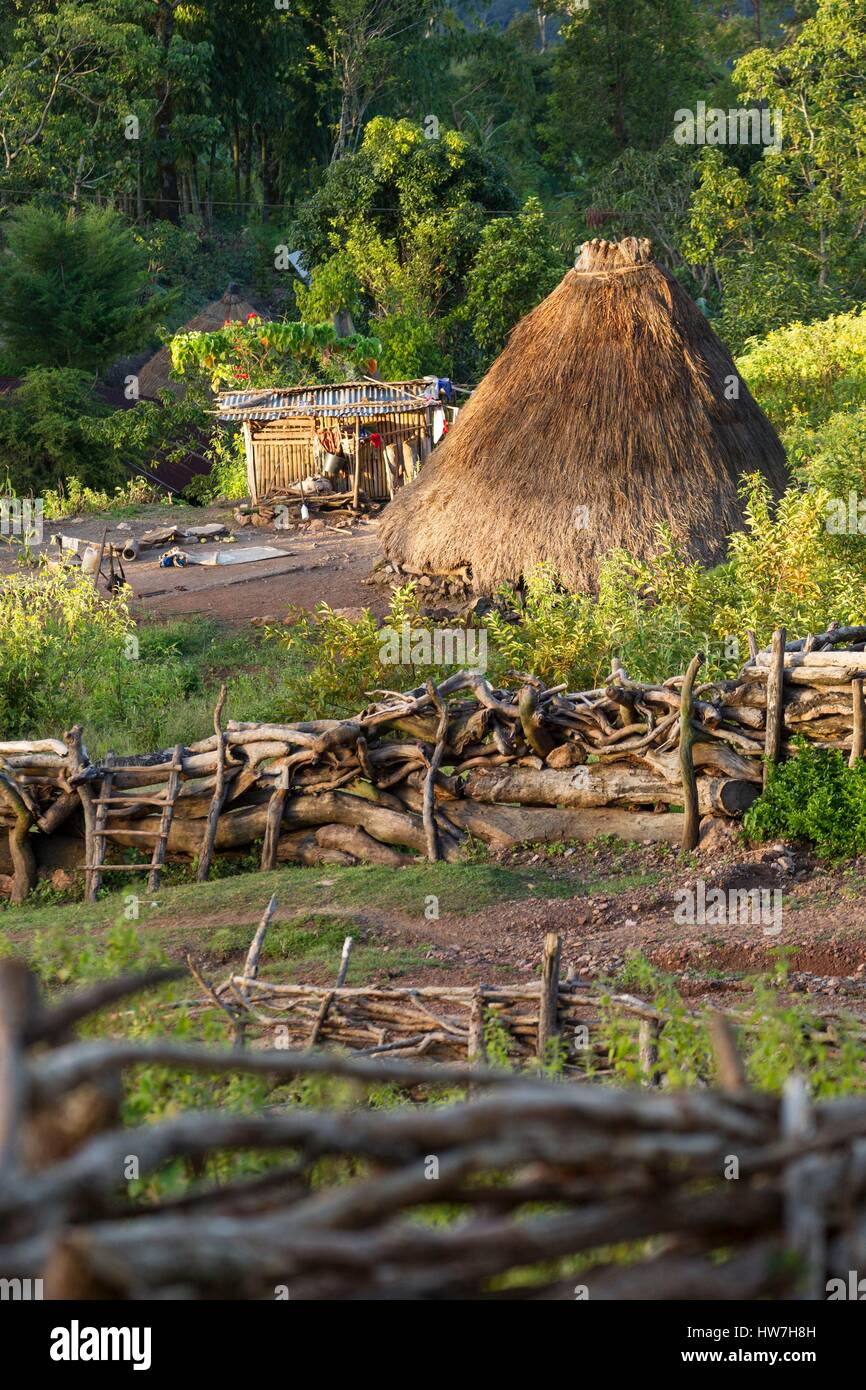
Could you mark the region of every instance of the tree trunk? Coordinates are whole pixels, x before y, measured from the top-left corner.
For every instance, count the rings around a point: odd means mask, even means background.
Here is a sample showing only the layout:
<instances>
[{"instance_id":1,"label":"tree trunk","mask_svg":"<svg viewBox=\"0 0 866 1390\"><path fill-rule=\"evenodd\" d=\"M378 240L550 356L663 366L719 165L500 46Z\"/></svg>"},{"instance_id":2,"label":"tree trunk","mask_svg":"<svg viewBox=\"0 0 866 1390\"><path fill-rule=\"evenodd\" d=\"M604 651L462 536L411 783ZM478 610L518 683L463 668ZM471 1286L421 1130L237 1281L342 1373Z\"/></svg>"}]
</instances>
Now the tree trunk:
<instances>
[{"instance_id":1,"label":"tree trunk","mask_svg":"<svg viewBox=\"0 0 866 1390\"><path fill-rule=\"evenodd\" d=\"M180 218L179 185L175 159L171 146L171 126L173 115L173 92L168 66L174 26L174 0L157 0L156 31L162 50L161 74L156 87L156 105L153 128L157 154L157 195L154 206L155 218L179 224Z\"/></svg>"}]
</instances>

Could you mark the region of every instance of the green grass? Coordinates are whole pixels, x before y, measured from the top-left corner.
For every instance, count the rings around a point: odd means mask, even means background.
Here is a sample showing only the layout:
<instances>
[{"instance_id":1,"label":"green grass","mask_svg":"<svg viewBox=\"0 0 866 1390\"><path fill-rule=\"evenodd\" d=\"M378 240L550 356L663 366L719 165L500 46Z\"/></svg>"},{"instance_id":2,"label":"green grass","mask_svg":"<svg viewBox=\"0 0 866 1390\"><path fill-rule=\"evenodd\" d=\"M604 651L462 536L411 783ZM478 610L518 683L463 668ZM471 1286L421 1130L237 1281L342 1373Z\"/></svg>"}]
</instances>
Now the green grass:
<instances>
[{"instance_id":1,"label":"green grass","mask_svg":"<svg viewBox=\"0 0 866 1390\"><path fill-rule=\"evenodd\" d=\"M292 705L291 688L302 662L277 643L266 641L258 629L239 630L223 628L213 619L194 617L138 627L138 660L125 662L119 683L94 683L89 694L83 689L76 721L83 723L85 742L92 756L99 757L107 751L134 753L197 741L212 727L213 711L222 681L228 686L227 718L252 721L277 722L297 717Z\"/></svg>"},{"instance_id":2,"label":"green grass","mask_svg":"<svg viewBox=\"0 0 866 1390\"><path fill-rule=\"evenodd\" d=\"M438 898L439 913L469 914L506 901L571 897L576 888L536 866L534 871L476 864L417 863L401 869L378 866L320 868L290 867L161 888L156 895L147 895L143 877L104 894L97 903L27 905L0 911L0 951L28 957L49 987L132 969L192 950L221 960L247 950L255 924L273 892L278 896L278 910L267 939L266 958L283 962L337 962L344 937L366 921L375 924L378 914L396 914L407 922L422 925L432 896ZM395 969L420 965L425 958L420 947L385 951L359 943L353 960L352 975L384 966ZM138 918L130 921L126 915L135 905L132 900L137 897Z\"/></svg>"}]
</instances>

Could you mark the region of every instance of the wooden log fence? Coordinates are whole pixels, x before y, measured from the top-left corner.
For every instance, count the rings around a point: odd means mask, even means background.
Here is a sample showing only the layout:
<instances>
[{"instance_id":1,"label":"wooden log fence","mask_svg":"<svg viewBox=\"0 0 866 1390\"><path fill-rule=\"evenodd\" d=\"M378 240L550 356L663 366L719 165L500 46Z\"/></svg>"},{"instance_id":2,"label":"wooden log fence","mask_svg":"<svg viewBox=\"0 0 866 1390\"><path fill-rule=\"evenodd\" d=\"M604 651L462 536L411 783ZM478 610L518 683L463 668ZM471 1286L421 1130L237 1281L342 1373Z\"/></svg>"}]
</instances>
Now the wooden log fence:
<instances>
[{"instance_id":1,"label":"wooden log fence","mask_svg":"<svg viewBox=\"0 0 866 1390\"><path fill-rule=\"evenodd\" d=\"M745 1072L736 1047L734 1029L747 1038L758 1034L760 1025L749 1013L666 1008L595 982L562 975L562 939L556 932L545 934L540 965L540 979L511 984L357 985L347 983L353 939L346 937L334 985L274 981L258 975L260 959L277 903L272 898L258 927L243 968L213 986L190 956L186 960L202 994L201 1002L184 1006L195 1017L215 1006L227 1016L235 1043L254 1037L257 1046L301 1048L317 1045L339 1048L363 1057L389 1056L446 1062L477 1061L489 1053L488 1036L495 1050L516 1067L552 1067L567 1076L603 1078L615 1074L609 1025L614 1022L621 1043L624 1029L632 1033L642 1084L660 1085L660 1043L667 1023L677 1032L687 1027L707 1034L716 1058L719 1076L726 1089L746 1090ZM851 1043L866 1043L866 1030L847 1019L842 1030L832 1015L815 1023L812 1036L828 1057Z\"/></svg>"},{"instance_id":2,"label":"wooden log fence","mask_svg":"<svg viewBox=\"0 0 866 1390\"><path fill-rule=\"evenodd\" d=\"M724 1085L718 1090L630 1090L591 1084L564 1084L496 1068L282 1050L218 1050L170 1039L149 1041L70 1036L75 1026L164 976L106 981L50 1004L40 998L34 979L19 961L0 961L0 1279L41 1279L45 1299L527 1299L574 1300L576 1283L590 1299L825 1299L834 1279L847 1286L849 1271L863 1269L866 1204L866 1101L861 1096L812 1102L801 1079L794 1076L781 1097ZM165 1068L187 1078L261 1078L269 1084L268 1105L254 1112L219 1107L175 1113L141 1124L124 1124L121 1110L125 1077L143 1066ZM298 1101L292 1088L305 1077L350 1081L353 1099L332 1109ZM364 1092L387 1083L401 1090L403 1103L384 1108L366 1104ZM432 1223L424 1217L433 1202L449 1215ZM323 1181L323 1159L336 1182Z\"/></svg>"},{"instance_id":3,"label":"wooden log fence","mask_svg":"<svg viewBox=\"0 0 866 1390\"><path fill-rule=\"evenodd\" d=\"M866 741L862 682L866 677L866 627L838 627L788 643L780 628L769 650L755 649L734 679L697 684L698 656L685 674L655 685L632 682L617 662L604 687L572 692L517 672L511 688L495 688L478 673L462 672L408 692L370 691L371 702L352 719L261 725L223 719L224 691L214 715L214 734L186 747L93 762L78 726L59 739L0 742L0 872L13 899L23 902L39 875L59 868L85 870L87 897L93 900L106 873L147 871L123 851L149 849L149 891L155 891L167 859L196 859L198 879L207 878L215 854L246 854L260 841L263 869L284 862L307 864L406 863L414 855L455 861L469 835L501 851L523 842L592 839L602 834L695 847L700 816L740 817L763 789L766 761L791 756L796 735L818 748L837 748L857 762Z\"/></svg>"}]
</instances>

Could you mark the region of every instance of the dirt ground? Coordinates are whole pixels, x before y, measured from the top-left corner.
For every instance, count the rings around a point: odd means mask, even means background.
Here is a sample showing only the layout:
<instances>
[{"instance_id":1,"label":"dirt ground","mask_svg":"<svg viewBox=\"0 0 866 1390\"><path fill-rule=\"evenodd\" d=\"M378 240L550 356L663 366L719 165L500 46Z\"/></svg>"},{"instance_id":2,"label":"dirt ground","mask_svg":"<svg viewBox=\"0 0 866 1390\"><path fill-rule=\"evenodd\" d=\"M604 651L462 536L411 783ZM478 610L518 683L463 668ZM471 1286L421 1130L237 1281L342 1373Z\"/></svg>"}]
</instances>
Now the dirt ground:
<instances>
[{"instance_id":1,"label":"dirt ground","mask_svg":"<svg viewBox=\"0 0 866 1390\"><path fill-rule=\"evenodd\" d=\"M788 970L783 997L808 995L816 1008L866 1015L866 859L835 870L819 863L807 852L780 845L748 851L733 843L727 850L682 857L666 847L613 845L560 847L554 852L512 851L492 861L524 875L523 887L538 891L476 910L445 911L433 921L422 917L417 891L405 893L405 906L367 904L343 907L328 902L324 890L321 912L342 919L358 944L373 950L378 963L372 978L379 984L496 983L537 978L545 933L554 929L563 939L563 969L585 981L614 980L636 955L675 979L679 992L695 1003L749 1002L756 977L776 976L782 962ZM677 921L681 890L695 890L699 879L710 890L764 889L781 894L779 920L754 920L743 910L719 924ZM251 905L247 912L208 910L206 923L193 911L173 908L169 950L182 958L188 950L207 958L216 929L247 922L252 936L259 909ZM322 985L331 981L337 961L299 962L290 978ZM276 884L283 919L298 913L290 892ZM323 872L322 890L334 882Z\"/></svg>"},{"instance_id":2,"label":"dirt ground","mask_svg":"<svg viewBox=\"0 0 866 1390\"><path fill-rule=\"evenodd\" d=\"M256 545L279 549L281 556L246 564L160 568L159 557L168 545L144 551L139 559L124 565L125 575L132 590L132 611L136 617L153 621L191 614L210 616L229 625L243 624L256 617L281 616L292 606L313 610L324 600L334 607L370 607L379 615L387 608L382 590L364 583L378 554L375 518L365 519L343 530L330 519L314 518L289 531L252 527L230 529L235 541L207 544L176 542L191 554L201 556L229 550L238 553ZM47 548L48 536L55 533L99 543L107 529L107 540L117 546L154 528L172 525L199 526L218 521L234 528L232 507L222 506L204 508L177 505L148 507L128 520L109 514L45 523L45 543L49 554L57 554L57 548ZM12 572L15 566L14 552L4 546L0 550L0 575Z\"/></svg>"},{"instance_id":3,"label":"dirt ground","mask_svg":"<svg viewBox=\"0 0 866 1390\"><path fill-rule=\"evenodd\" d=\"M753 977L774 971L781 960L787 963L789 993L811 995L824 1006L835 1004L859 1015L866 1014L866 863L848 867L842 872L825 869L806 856L793 855L780 847L701 862L687 868L651 847L641 846L624 852L575 850L575 869L560 858L555 872L575 876L576 895L499 904L468 916L446 914L424 925L386 915L368 923L372 941L427 948L431 971L413 972L413 983L434 983L441 964L449 967L449 979L471 982L536 977L545 933L555 929L562 937L564 966L582 980L613 979L637 953L674 978L682 995L708 1003L726 994L751 994ZM745 920L709 925L676 922L677 890L693 887L700 876L710 888L767 888L781 891L780 931L774 935L774 924ZM506 862L555 866L549 856L526 853L506 856Z\"/></svg>"}]
</instances>

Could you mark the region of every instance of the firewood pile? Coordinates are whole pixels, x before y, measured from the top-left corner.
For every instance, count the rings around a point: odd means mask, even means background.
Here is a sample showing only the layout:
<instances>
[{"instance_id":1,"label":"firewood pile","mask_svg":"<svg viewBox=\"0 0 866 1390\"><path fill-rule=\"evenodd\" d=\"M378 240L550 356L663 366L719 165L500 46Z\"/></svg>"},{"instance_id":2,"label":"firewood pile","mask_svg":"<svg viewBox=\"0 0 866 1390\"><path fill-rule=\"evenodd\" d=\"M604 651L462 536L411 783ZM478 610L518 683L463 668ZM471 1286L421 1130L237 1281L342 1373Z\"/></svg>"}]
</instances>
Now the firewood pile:
<instances>
[{"instance_id":1,"label":"firewood pile","mask_svg":"<svg viewBox=\"0 0 866 1390\"><path fill-rule=\"evenodd\" d=\"M492 1068L284 1051L221 1051L171 1040L145 1042L72 1036L76 1025L165 976L110 980L50 1004L40 999L34 978L18 960L0 961L0 1279L41 1281L47 1299L322 1299L827 1298L828 1281L863 1268L866 1204L866 1101L859 1097L810 1103L803 1081L793 1077L781 1098L747 1090L719 1056L721 1090L641 1091L554 1082ZM218 1108L173 1114L150 1123L125 1126L120 1115L124 1078L143 1066L215 1078L259 1077L270 1085L268 1105L254 1112ZM284 1088L301 1078L348 1080L353 1098L338 1108L315 1108ZM407 1103L382 1110L364 1103L365 1088L386 1083L401 1089ZM610 1258L611 1247L631 1246L627 1263ZM441 1102L442 1087L468 1098ZM578 1274L559 1263L584 1258Z\"/></svg>"},{"instance_id":2,"label":"firewood pile","mask_svg":"<svg viewBox=\"0 0 866 1390\"><path fill-rule=\"evenodd\" d=\"M8 832L0 847L0 868L15 899L26 897L41 870L84 868L90 901L108 872L141 872L142 866L119 861L107 852L136 848L149 854L149 886L155 889L166 856L197 859L199 879L206 879L215 853L245 853L260 841L262 869L278 862L403 865L414 855L456 860L470 835L501 851L522 842L590 839L609 832L630 840L663 840L694 848L701 816L739 817L759 793L767 764L792 753L797 734L817 747L849 750L852 764L863 755L866 627L836 628L787 645L780 629L768 651L754 651L736 678L698 685L699 653L684 674L653 686L630 681L618 662L601 688L574 692L516 672L508 688L494 688L481 674L464 671L407 692L376 691L357 717L282 724L223 723L224 691L214 715L214 734L187 747L91 762L77 727L60 739L0 743L0 827Z\"/></svg>"},{"instance_id":3,"label":"firewood pile","mask_svg":"<svg viewBox=\"0 0 866 1390\"><path fill-rule=\"evenodd\" d=\"M383 559L377 564L366 582L377 586L393 588L398 585L413 583L420 592L420 596L427 604L436 603L455 605L468 609L474 606L472 599L473 588L470 566L464 566L439 574L430 574L399 563L395 560Z\"/></svg>"}]
</instances>

